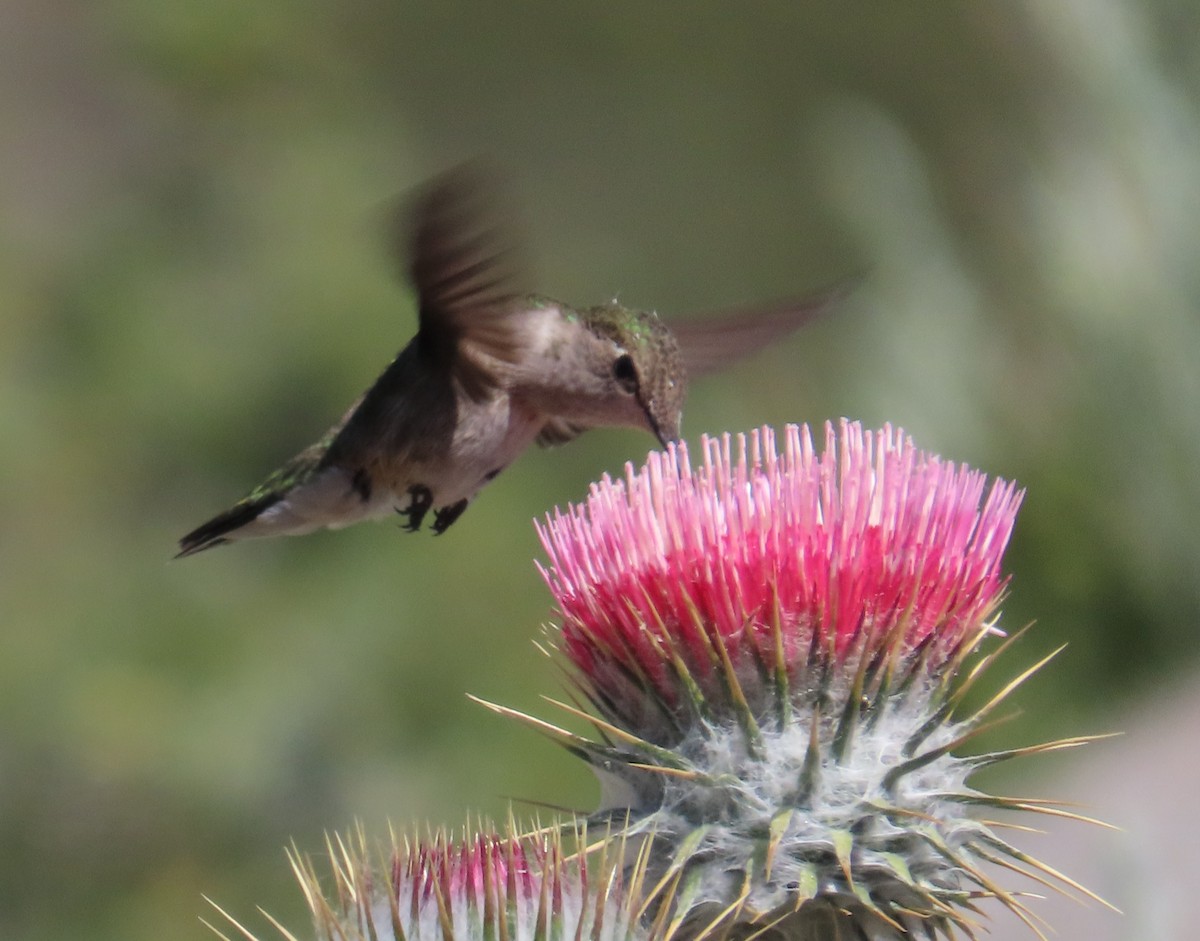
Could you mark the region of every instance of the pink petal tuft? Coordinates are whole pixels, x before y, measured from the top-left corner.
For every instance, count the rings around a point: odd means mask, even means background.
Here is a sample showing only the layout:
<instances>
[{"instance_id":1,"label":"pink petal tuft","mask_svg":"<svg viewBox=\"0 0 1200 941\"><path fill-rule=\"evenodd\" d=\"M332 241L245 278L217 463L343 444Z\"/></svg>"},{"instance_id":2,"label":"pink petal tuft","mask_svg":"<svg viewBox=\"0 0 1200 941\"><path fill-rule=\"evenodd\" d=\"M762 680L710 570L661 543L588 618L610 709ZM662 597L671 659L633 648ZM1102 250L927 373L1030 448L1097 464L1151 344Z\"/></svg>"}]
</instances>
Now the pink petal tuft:
<instances>
[{"instance_id":1,"label":"pink petal tuft","mask_svg":"<svg viewBox=\"0 0 1200 941\"><path fill-rule=\"evenodd\" d=\"M781 455L771 427L736 436L736 458L730 435L701 441L703 463L693 471L685 444L651 455L640 472L627 465L624 482L604 477L583 504L556 511L537 527L550 564L542 572L560 609L564 652L593 683L614 669L650 680L670 697L668 650L684 658L688 671L703 679L713 667L713 637L721 640L735 663L747 655L774 662L777 628L788 668L797 669L811 649L837 659L855 648L900 644L909 651L928 640L932 669L992 616L1007 582L999 568L1023 492L999 479L988 490L984 474L919 451L900 430L864 431L859 424L843 421L838 432L827 422L823 452L815 452L808 426L786 426Z\"/></svg>"}]
</instances>

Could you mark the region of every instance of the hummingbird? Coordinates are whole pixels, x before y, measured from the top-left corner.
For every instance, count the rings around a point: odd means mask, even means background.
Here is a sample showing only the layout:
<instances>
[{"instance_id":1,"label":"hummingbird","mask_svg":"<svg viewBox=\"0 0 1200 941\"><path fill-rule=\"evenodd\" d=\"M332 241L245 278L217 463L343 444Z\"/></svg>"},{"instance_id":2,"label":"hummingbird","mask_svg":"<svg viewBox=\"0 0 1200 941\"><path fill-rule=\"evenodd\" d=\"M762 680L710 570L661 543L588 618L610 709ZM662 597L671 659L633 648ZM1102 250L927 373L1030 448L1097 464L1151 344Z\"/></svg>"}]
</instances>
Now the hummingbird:
<instances>
[{"instance_id":1,"label":"hummingbird","mask_svg":"<svg viewBox=\"0 0 1200 941\"><path fill-rule=\"evenodd\" d=\"M668 325L654 312L628 308L617 302L581 309L541 295L519 293L514 286L510 250L481 204L485 189L476 171L458 167L427 185L412 202L393 250L416 290L418 331L371 386L320 439L290 459L234 505L180 538L177 558L241 539L301 534L399 514L408 532L420 529L430 513L432 532L441 535L460 517L475 495L531 445L560 445L597 426L625 426L648 431L664 446L679 439L688 378L708 373L765 346L826 310L846 293L845 284L805 298Z\"/></svg>"}]
</instances>

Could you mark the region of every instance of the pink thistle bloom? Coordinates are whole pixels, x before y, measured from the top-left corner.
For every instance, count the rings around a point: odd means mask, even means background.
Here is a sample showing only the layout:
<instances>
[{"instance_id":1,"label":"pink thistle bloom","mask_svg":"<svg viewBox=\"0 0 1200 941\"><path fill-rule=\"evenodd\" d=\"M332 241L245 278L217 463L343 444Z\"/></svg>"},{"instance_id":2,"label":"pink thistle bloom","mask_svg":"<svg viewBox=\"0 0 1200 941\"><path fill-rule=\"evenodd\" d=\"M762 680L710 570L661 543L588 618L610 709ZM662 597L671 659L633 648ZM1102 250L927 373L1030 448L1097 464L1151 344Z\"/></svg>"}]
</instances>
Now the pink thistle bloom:
<instances>
[{"instance_id":1,"label":"pink thistle bloom","mask_svg":"<svg viewBox=\"0 0 1200 941\"><path fill-rule=\"evenodd\" d=\"M525 717L592 765L605 788L599 820L619 821L629 833L653 834L647 873L664 891L662 905L689 936L746 937L768 930L786 941L855 937L883 941L973 934L976 899L994 897L1033 927L1033 919L1017 896L993 882L986 869L995 863L1090 894L1066 877L1016 849L970 811L980 805L1054 814L1045 804L983 794L966 783L976 769L1008 758L1082 744L1078 738L969 758L955 755L1026 674L964 717L962 696L981 671L959 671L992 627L1007 581L1000 568L1023 491L924 452L890 425L872 433L844 420L838 430L826 424L824 447L818 454L807 427L788 426L780 450L770 427L736 438L702 439L702 462L694 469L684 444L650 456L644 469L593 486L585 503L551 515L537 528L550 562L541 570L561 613L554 641L574 667L572 678L597 713L598 741Z\"/></svg>"},{"instance_id":2,"label":"pink thistle bloom","mask_svg":"<svg viewBox=\"0 0 1200 941\"><path fill-rule=\"evenodd\" d=\"M655 694L673 707L684 693L680 683L695 681L709 694L721 671L713 644L722 644L734 666L783 663L793 683L813 657L842 662L850 653L883 652L898 656L926 646L925 668L934 673L966 643L975 643L1007 584L999 568L1023 492L1000 480L987 489L985 475L917 450L911 440L889 426L872 433L843 420L839 434L827 423L824 452L816 453L807 427L788 426L778 455L774 430L764 427L738 439L735 459L730 436L702 439L703 464L694 471L683 443L652 455L636 474L628 464L624 482L601 479L583 505L555 513L537 528L550 561L543 573L561 612L562 647L570 660L602 692L622 698L629 676L649 682ZM681 678L675 656L690 676Z\"/></svg>"}]
</instances>

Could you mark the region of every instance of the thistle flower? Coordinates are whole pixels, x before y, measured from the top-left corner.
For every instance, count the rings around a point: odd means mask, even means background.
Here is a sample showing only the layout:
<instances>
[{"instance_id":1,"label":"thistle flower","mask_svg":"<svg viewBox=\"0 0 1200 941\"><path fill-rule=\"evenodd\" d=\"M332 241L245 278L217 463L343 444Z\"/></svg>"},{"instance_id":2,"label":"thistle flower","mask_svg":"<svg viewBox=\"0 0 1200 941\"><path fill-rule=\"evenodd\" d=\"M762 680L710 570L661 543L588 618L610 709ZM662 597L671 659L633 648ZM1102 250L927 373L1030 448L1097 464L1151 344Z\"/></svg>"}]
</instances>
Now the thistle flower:
<instances>
[{"instance_id":1,"label":"thistle flower","mask_svg":"<svg viewBox=\"0 0 1200 941\"><path fill-rule=\"evenodd\" d=\"M311 910L317 939L321 941L660 941L661 934L652 923L642 926L637 906L645 865L627 862L630 854L622 837L602 841L593 856L569 852L560 828L519 835L512 821L503 833L489 830L455 840L442 830L419 842L392 836L390 850L374 859L361 828L351 840L336 836L327 841L333 887L328 893L312 860L292 851L290 859ZM587 846L586 826L570 835L575 849ZM254 934L218 908L240 935L254 941ZM288 941L296 937L273 919L269 919Z\"/></svg>"},{"instance_id":2,"label":"thistle flower","mask_svg":"<svg viewBox=\"0 0 1200 941\"><path fill-rule=\"evenodd\" d=\"M565 653L575 683L595 714L560 704L597 727L599 741L579 736L540 720L523 717L591 763L606 787L600 819L628 819L628 832L654 834L649 872L679 934L750 936L767 930L788 939L952 937L956 927L972 935L977 898L995 897L1038 931L1024 904L983 870L990 863L1016 870L1039 882L1087 890L1002 840L993 825L969 815L976 805L1065 814L1041 802L989 796L967 785L973 771L1011 756L1074 746L1085 739L1069 739L1002 753L961 757L955 754L1035 665L965 717L962 696L996 655L965 666L992 626L1007 581L999 568L1022 495L1014 486L919 451L899 430L868 431L845 421L838 432L826 425L824 452L816 453L808 428L787 427L781 455L769 427L738 438L735 459L730 437L702 441L702 464L693 470L683 444L653 455L641 471L594 485L585 504L555 513L538 529L550 562L543 572L561 614L552 642Z\"/></svg>"}]
</instances>

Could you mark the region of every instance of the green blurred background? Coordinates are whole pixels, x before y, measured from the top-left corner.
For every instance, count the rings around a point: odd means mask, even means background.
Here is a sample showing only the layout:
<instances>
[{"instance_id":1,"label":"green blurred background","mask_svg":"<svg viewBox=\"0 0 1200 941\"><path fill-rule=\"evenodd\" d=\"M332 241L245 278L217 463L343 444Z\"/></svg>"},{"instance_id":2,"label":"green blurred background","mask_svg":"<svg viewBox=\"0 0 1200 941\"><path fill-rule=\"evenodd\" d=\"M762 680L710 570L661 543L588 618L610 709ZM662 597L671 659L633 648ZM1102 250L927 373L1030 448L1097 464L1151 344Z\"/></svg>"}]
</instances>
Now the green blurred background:
<instances>
[{"instance_id":1,"label":"green blurred background","mask_svg":"<svg viewBox=\"0 0 1200 941\"><path fill-rule=\"evenodd\" d=\"M504 815L508 796L586 808L596 795L588 773L555 747L467 702L465 692L548 715L538 696L559 691L557 672L530 644L550 612L530 518L585 493L589 480L643 458L652 441L633 432L598 431L559 451L530 453L487 490L445 538L404 535L393 523L229 548L173 564L173 542L323 430L412 334L412 300L382 248L377 212L394 195L458 161L484 153L509 172L540 291L583 304L612 298L674 316L805 291L867 267L870 280L845 307L786 344L693 389L685 435L846 416L903 425L921 445L1029 487L1007 566L1014 577L1006 624L1038 620L1011 669L1068 640L1069 651L1018 697L1024 716L1003 730L1003 741L1116 728L1137 698L1194 675L1200 553L1200 316L1200 6L1181 0L1031 0L1006 4L398 3L379 0L4 0L0 5L0 430L0 938L204 939L202 892L254 924L260 904L303 933L307 920L281 848L319 851L327 829L462 823L468 812Z\"/></svg>"}]
</instances>

